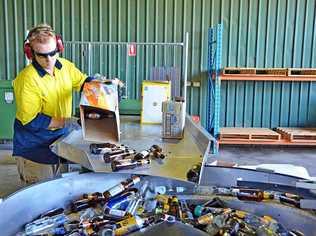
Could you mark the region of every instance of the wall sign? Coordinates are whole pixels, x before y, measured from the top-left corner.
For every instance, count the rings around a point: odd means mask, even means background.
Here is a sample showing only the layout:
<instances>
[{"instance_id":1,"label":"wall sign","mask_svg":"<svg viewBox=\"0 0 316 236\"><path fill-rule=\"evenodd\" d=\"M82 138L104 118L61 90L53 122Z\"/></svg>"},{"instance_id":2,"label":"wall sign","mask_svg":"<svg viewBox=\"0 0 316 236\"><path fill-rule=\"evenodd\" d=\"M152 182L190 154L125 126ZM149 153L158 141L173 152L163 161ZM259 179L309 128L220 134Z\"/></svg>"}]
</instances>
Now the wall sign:
<instances>
[{"instance_id":1,"label":"wall sign","mask_svg":"<svg viewBox=\"0 0 316 236\"><path fill-rule=\"evenodd\" d=\"M136 44L128 44L128 56L136 56Z\"/></svg>"}]
</instances>

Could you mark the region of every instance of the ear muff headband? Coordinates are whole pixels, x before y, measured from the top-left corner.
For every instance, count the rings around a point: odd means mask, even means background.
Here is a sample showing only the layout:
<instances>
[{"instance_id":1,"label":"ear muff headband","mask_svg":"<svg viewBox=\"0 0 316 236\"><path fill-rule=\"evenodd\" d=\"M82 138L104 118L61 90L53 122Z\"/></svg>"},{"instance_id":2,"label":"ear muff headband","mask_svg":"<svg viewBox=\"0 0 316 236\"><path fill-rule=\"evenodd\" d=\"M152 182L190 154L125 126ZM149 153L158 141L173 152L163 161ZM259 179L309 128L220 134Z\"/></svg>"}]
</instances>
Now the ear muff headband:
<instances>
[{"instance_id":1,"label":"ear muff headband","mask_svg":"<svg viewBox=\"0 0 316 236\"><path fill-rule=\"evenodd\" d=\"M62 53L64 51L64 47L63 42L61 35L57 34L55 35L56 41L56 47L59 53Z\"/></svg>"},{"instance_id":2,"label":"ear muff headband","mask_svg":"<svg viewBox=\"0 0 316 236\"><path fill-rule=\"evenodd\" d=\"M33 55L31 46L30 45L29 39L34 33L44 31L55 32L48 27L44 27L44 26L42 27L38 27L31 30L28 34L25 40L24 41L24 47L23 45L24 52L28 60L32 59ZM56 47L59 53L61 53L64 51L64 47L61 35L56 34L55 36L56 42Z\"/></svg>"}]
</instances>

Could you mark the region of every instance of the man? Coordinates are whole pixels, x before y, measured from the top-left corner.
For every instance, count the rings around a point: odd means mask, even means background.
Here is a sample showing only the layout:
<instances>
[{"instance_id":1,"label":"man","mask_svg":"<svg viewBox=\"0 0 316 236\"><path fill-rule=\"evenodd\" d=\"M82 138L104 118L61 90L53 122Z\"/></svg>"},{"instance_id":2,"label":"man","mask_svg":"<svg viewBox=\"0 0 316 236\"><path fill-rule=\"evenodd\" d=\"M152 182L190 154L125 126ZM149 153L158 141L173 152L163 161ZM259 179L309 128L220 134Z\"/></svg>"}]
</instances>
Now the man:
<instances>
[{"instance_id":1,"label":"man","mask_svg":"<svg viewBox=\"0 0 316 236\"><path fill-rule=\"evenodd\" d=\"M64 49L60 36L56 35L50 26L46 24L42 24L35 27L30 31L24 44L24 50L27 56L32 62L21 71L13 82L13 86L16 100L16 118L14 124L13 151L13 155L16 159L19 174L22 181L27 184L32 183L55 176L61 159L49 149L49 145L61 136L68 132L67 123L71 120L72 104L72 91L75 90L79 91L84 83L92 79L78 70L73 63L57 56Z\"/></svg>"}]
</instances>

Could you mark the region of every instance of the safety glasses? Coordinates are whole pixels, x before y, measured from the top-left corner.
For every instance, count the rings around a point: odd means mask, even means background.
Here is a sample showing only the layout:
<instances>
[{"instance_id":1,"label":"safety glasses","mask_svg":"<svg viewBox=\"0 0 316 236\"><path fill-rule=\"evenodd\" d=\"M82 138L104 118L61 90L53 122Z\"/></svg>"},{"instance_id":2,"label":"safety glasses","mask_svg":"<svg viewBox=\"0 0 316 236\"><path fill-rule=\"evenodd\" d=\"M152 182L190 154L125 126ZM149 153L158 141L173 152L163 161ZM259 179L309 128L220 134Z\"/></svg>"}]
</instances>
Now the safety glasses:
<instances>
[{"instance_id":1,"label":"safety glasses","mask_svg":"<svg viewBox=\"0 0 316 236\"><path fill-rule=\"evenodd\" d=\"M55 50L47 53L41 53L33 51L33 53L39 57L46 58L49 56L52 57L56 55L57 52L58 54L58 50L56 48Z\"/></svg>"}]
</instances>

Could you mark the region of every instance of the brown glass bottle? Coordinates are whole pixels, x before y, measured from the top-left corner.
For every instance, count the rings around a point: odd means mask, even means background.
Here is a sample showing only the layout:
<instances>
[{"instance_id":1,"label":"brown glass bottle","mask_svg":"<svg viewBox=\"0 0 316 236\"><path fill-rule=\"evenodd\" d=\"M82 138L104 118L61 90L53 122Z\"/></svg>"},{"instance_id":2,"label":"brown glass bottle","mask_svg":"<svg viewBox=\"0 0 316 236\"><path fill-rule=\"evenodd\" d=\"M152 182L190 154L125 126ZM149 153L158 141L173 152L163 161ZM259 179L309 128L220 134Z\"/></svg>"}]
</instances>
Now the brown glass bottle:
<instances>
[{"instance_id":1,"label":"brown glass bottle","mask_svg":"<svg viewBox=\"0 0 316 236\"><path fill-rule=\"evenodd\" d=\"M118 149L125 149L125 146L117 146L114 144L107 143L109 144L107 145L100 144L96 144L92 143L94 144L90 144L89 149L90 149L90 153L95 154L102 154L106 153L111 152Z\"/></svg>"},{"instance_id":2,"label":"brown glass bottle","mask_svg":"<svg viewBox=\"0 0 316 236\"><path fill-rule=\"evenodd\" d=\"M151 161L149 160L151 159L136 160L128 159L124 159L122 160L116 160L112 161L111 166L111 167L113 171L117 171L127 169L133 169L139 166L142 166L149 165Z\"/></svg>"},{"instance_id":3,"label":"brown glass bottle","mask_svg":"<svg viewBox=\"0 0 316 236\"><path fill-rule=\"evenodd\" d=\"M109 163L114 160L117 159L124 159L124 158L132 155L136 153L136 151L134 150L125 149L123 150L117 150L112 152L106 153L104 154L103 158L105 163Z\"/></svg>"},{"instance_id":4,"label":"brown glass bottle","mask_svg":"<svg viewBox=\"0 0 316 236\"><path fill-rule=\"evenodd\" d=\"M156 145L152 145L152 148L151 146L150 151L154 157L160 159L164 159L165 157L165 156L162 152L162 148L160 146Z\"/></svg>"},{"instance_id":5,"label":"brown glass bottle","mask_svg":"<svg viewBox=\"0 0 316 236\"><path fill-rule=\"evenodd\" d=\"M182 217L182 212L179 202L178 198L175 196L171 196L173 197L169 198L169 206L170 206L169 210L169 214L174 216L178 219L181 219Z\"/></svg>"},{"instance_id":6,"label":"brown glass bottle","mask_svg":"<svg viewBox=\"0 0 316 236\"><path fill-rule=\"evenodd\" d=\"M155 218L153 217L148 217L142 218L138 216L132 216L128 218L116 223L115 235L125 235L129 233L137 231L147 226L155 221Z\"/></svg>"},{"instance_id":7,"label":"brown glass bottle","mask_svg":"<svg viewBox=\"0 0 316 236\"><path fill-rule=\"evenodd\" d=\"M105 114L106 113L90 112L86 112L85 114L85 118L94 120L98 120L106 118L110 118L114 117L114 115L109 113Z\"/></svg>"},{"instance_id":8,"label":"brown glass bottle","mask_svg":"<svg viewBox=\"0 0 316 236\"><path fill-rule=\"evenodd\" d=\"M86 193L82 195L82 199L95 200L96 200L103 197L102 193L98 192L93 192L95 193Z\"/></svg>"},{"instance_id":9,"label":"brown glass bottle","mask_svg":"<svg viewBox=\"0 0 316 236\"><path fill-rule=\"evenodd\" d=\"M125 180L118 184L114 186L108 190L104 192L103 193L103 197L104 195L105 199L110 199L110 198L115 196L121 193L125 190L129 188L135 184L141 181L139 176L132 176L134 177Z\"/></svg>"},{"instance_id":10,"label":"brown glass bottle","mask_svg":"<svg viewBox=\"0 0 316 236\"><path fill-rule=\"evenodd\" d=\"M150 151L148 150L144 150L140 152L135 155L133 159L136 160L142 160L148 158L150 155Z\"/></svg>"},{"instance_id":11,"label":"brown glass bottle","mask_svg":"<svg viewBox=\"0 0 316 236\"><path fill-rule=\"evenodd\" d=\"M239 200L248 201L255 201L259 202L263 200L264 198L264 192L260 190L256 189L239 189L237 193L236 191L236 195Z\"/></svg>"}]
</instances>

